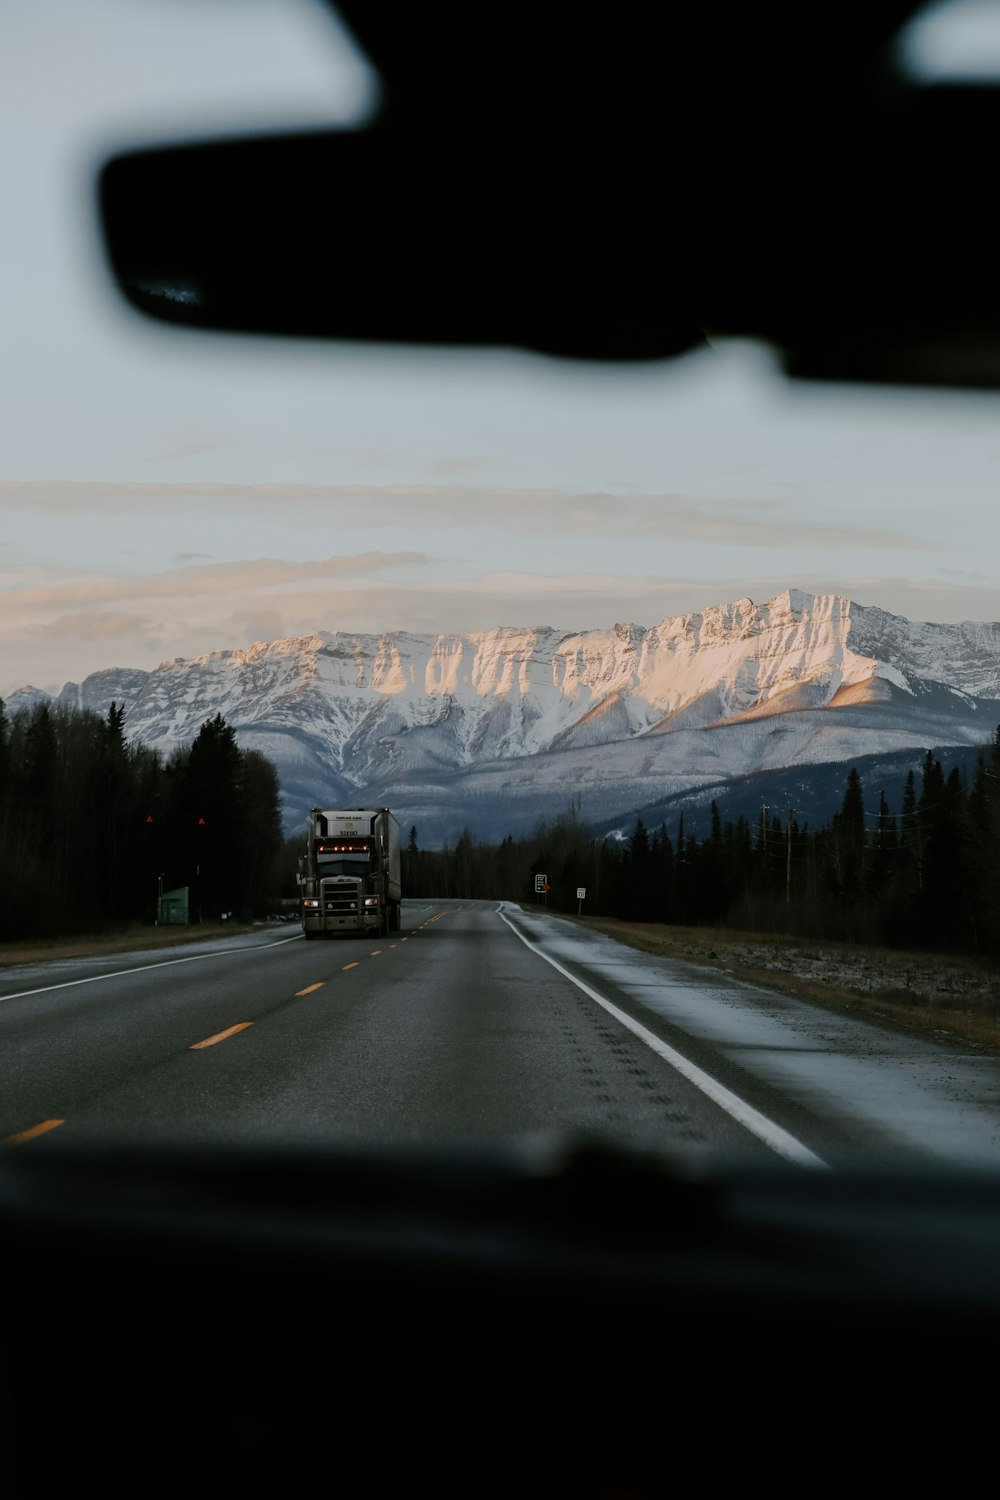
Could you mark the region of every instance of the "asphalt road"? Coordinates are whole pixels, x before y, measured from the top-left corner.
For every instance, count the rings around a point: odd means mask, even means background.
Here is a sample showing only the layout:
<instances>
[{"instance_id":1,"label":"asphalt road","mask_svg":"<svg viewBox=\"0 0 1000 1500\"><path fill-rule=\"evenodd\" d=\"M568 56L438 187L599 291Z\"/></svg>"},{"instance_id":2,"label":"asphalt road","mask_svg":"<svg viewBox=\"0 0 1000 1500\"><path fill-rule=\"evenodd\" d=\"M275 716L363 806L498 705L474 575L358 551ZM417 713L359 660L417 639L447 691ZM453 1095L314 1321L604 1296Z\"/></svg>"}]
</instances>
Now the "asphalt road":
<instances>
[{"instance_id":1,"label":"asphalt road","mask_svg":"<svg viewBox=\"0 0 1000 1500\"><path fill-rule=\"evenodd\" d=\"M306 1143L477 1140L567 1128L649 1139L679 1157L793 1161L809 1167L902 1158L1000 1167L1000 1064L964 1049L909 1038L687 965L651 957L554 918L488 903L405 902L403 932L384 940L350 938L306 945L295 928L165 951L20 966L0 971L0 1139L33 1151L68 1133L118 1140L152 1137L177 1140Z\"/></svg>"}]
</instances>

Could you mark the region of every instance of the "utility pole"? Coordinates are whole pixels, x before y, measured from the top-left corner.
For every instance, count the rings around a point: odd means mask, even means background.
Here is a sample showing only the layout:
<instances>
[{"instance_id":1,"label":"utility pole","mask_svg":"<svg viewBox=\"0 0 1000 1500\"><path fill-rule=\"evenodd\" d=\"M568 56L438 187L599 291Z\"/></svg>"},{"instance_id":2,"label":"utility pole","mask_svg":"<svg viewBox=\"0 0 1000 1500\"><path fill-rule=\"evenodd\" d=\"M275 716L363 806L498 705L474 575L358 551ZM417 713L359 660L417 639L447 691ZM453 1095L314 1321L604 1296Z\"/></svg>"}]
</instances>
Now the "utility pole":
<instances>
[{"instance_id":1,"label":"utility pole","mask_svg":"<svg viewBox=\"0 0 1000 1500\"><path fill-rule=\"evenodd\" d=\"M790 906L791 890L792 848L791 834L794 809L789 801L787 822L786 841L786 907Z\"/></svg>"}]
</instances>

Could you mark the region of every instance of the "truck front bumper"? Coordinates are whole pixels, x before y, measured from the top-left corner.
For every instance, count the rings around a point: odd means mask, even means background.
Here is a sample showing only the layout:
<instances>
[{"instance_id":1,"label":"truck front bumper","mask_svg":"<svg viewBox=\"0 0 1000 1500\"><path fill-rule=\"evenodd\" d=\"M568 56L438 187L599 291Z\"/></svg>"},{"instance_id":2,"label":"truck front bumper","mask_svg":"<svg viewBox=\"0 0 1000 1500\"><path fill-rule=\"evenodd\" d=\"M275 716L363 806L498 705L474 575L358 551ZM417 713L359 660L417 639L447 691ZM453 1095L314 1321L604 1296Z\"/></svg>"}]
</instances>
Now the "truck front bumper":
<instances>
[{"instance_id":1,"label":"truck front bumper","mask_svg":"<svg viewBox=\"0 0 1000 1500\"><path fill-rule=\"evenodd\" d=\"M327 933L350 932L378 932L380 925L380 908L369 908L362 911L326 913L313 911L303 914L303 928L307 931Z\"/></svg>"}]
</instances>

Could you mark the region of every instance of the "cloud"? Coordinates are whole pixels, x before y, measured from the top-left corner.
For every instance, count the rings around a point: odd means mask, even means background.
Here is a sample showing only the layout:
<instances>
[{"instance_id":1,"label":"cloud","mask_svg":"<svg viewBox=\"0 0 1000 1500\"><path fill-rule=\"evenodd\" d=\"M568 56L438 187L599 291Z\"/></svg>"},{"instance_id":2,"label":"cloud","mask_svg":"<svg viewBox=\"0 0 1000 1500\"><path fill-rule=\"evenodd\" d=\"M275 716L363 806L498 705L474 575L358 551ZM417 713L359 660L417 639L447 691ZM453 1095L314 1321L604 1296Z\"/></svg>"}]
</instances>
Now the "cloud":
<instances>
[{"instance_id":1,"label":"cloud","mask_svg":"<svg viewBox=\"0 0 1000 1500\"><path fill-rule=\"evenodd\" d=\"M48 624L15 614L0 623L0 696L25 682L79 681L90 672L114 666L151 669L166 657L186 657L319 631L352 633L410 632L444 634L486 630L500 625L549 626L569 633L628 621L652 627L667 618L747 596L762 604L791 586L815 594L840 594L913 620L995 620L1000 618L1000 595L995 589L963 587L933 578L918 581L890 575L839 575L806 570L791 576L778 572L686 576L680 573L624 578L608 573L577 573L556 578L540 573L493 572L426 583L415 578L389 580L341 575L335 587L318 587L319 580L269 592L259 599L225 590L195 594L179 605L170 595L141 615L125 611L61 612Z\"/></svg>"},{"instance_id":2,"label":"cloud","mask_svg":"<svg viewBox=\"0 0 1000 1500\"><path fill-rule=\"evenodd\" d=\"M433 465L433 472L437 475L445 476L452 474L461 474L473 472L484 467L484 461L478 458L457 456L450 458L442 459Z\"/></svg>"},{"instance_id":3,"label":"cloud","mask_svg":"<svg viewBox=\"0 0 1000 1500\"><path fill-rule=\"evenodd\" d=\"M217 439L196 441L181 442L158 452L146 456L145 462L151 464L167 463L177 459L188 457L215 450L222 446L221 440Z\"/></svg>"},{"instance_id":4,"label":"cloud","mask_svg":"<svg viewBox=\"0 0 1000 1500\"><path fill-rule=\"evenodd\" d=\"M9 590L0 597L0 617L16 615L27 609L64 608L67 604L82 605L138 598L188 598L204 595L230 596L239 591L255 591L322 578L334 579L397 568L426 565L425 555L414 552L385 553L369 552L351 556L326 558L300 563L274 559L245 560L178 567L153 575L112 579L85 579L57 584L37 584Z\"/></svg>"},{"instance_id":5,"label":"cloud","mask_svg":"<svg viewBox=\"0 0 1000 1500\"><path fill-rule=\"evenodd\" d=\"M303 562L292 562L275 559L262 559L215 563L178 568L165 573L153 580L157 592L199 593L235 589L253 589L320 578L334 578L382 571L390 568L424 566L428 561L424 554L411 551L388 553L371 551L349 556L335 556Z\"/></svg>"},{"instance_id":6,"label":"cloud","mask_svg":"<svg viewBox=\"0 0 1000 1500\"><path fill-rule=\"evenodd\" d=\"M159 641L161 632L157 623L147 617L124 613L103 613L79 612L59 616L50 621L29 627L31 634L43 636L48 639L77 641L118 640L130 641L137 638L147 641Z\"/></svg>"},{"instance_id":7,"label":"cloud","mask_svg":"<svg viewBox=\"0 0 1000 1500\"><path fill-rule=\"evenodd\" d=\"M564 535L685 541L765 548L822 547L939 550L940 542L909 532L842 523L822 516L811 519L796 501L765 496L750 501L708 500L671 492L627 494L542 488L424 484L415 485L179 484L0 481L0 508L20 509L36 507L67 514L121 514L142 507L246 515L254 511L276 516L291 509L297 523L316 524L349 517L352 526L387 527L417 523L425 529L517 529L532 537Z\"/></svg>"},{"instance_id":8,"label":"cloud","mask_svg":"<svg viewBox=\"0 0 1000 1500\"><path fill-rule=\"evenodd\" d=\"M251 645L260 641L268 641L285 638L289 636L306 633L301 627L293 627L285 615L275 610L259 610L238 613L230 617L229 623L238 629L246 645Z\"/></svg>"},{"instance_id":9,"label":"cloud","mask_svg":"<svg viewBox=\"0 0 1000 1500\"><path fill-rule=\"evenodd\" d=\"M646 575L638 577L579 573L561 576L498 572L434 582L432 590L415 582L346 584L334 594L306 592L273 595L268 604L281 618L287 635L307 635L319 630L371 633L402 631L448 633L488 629L499 625L538 626L579 631L625 621L651 626L678 614L695 613L748 596L760 605L792 587L817 595L838 594L913 619L1000 618L998 594L893 578L843 578L828 574L742 574L735 576ZM245 640L247 615L243 613L225 616L224 630ZM265 629L253 639L276 639Z\"/></svg>"},{"instance_id":10,"label":"cloud","mask_svg":"<svg viewBox=\"0 0 1000 1500\"><path fill-rule=\"evenodd\" d=\"M990 581L990 575L978 570L941 566L936 570L936 574L939 578L951 580L957 583L964 583L970 585L988 585Z\"/></svg>"},{"instance_id":11,"label":"cloud","mask_svg":"<svg viewBox=\"0 0 1000 1500\"><path fill-rule=\"evenodd\" d=\"M877 607L899 614L910 620L934 623L961 622L994 622L1000 620L1000 590L996 587L968 585L942 580L938 577L913 579L897 576L862 575L854 578L837 590L861 604Z\"/></svg>"}]
</instances>

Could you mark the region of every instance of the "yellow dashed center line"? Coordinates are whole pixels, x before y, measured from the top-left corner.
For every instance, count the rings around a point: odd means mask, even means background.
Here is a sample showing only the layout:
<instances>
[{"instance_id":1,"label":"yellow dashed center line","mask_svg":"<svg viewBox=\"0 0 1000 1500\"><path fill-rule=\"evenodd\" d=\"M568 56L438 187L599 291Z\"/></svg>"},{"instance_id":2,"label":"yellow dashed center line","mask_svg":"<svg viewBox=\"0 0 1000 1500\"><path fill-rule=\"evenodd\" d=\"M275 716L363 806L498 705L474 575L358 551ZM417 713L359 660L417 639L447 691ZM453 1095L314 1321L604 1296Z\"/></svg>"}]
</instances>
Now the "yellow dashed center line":
<instances>
[{"instance_id":1,"label":"yellow dashed center line","mask_svg":"<svg viewBox=\"0 0 1000 1500\"><path fill-rule=\"evenodd\" d=\"M49 1119L25 1130L12 1134L0 1141L1 1146L17 1146L46 1133L64 1123L63 1119Z\"/></svg>"},{"instance_id":2,"label":"yellow dashed center line","mask_svg":"<svg viewBox=\"0 0 1000 1500\"><path fill-rule=\"evenodd\" d=\"M235 1034L251 1026L251 1021L237 1024L221 1032L190 1046L189 1050L198 1050L210 1047Z\"/></svg>"},{"instance_id":3,"label":"yellow dashed center line","mask_svg":"<svg viewBox=\"0 0 1000 1500\"><path fill-rule=\"evenodd\" d=\"M0 1147L17 1146L43 1135L63 1124L63 1119L50 1119L24 1130L0 1139ZM241 1022L196 1043L190 1045L189 1050L200 1050L208 1048L250 1027L253 1022ZM323 987L326 981L318 981L294 993L299 997L305 996ZM347 971L359 966L358 960L343 965L343 971ZM383 950L372 950L370 957L380 956ZM399 942L406 942L409 935L403 935ZM398 945L391 943L389 949L394 950Z\"/></svg>"}]
</instances>

